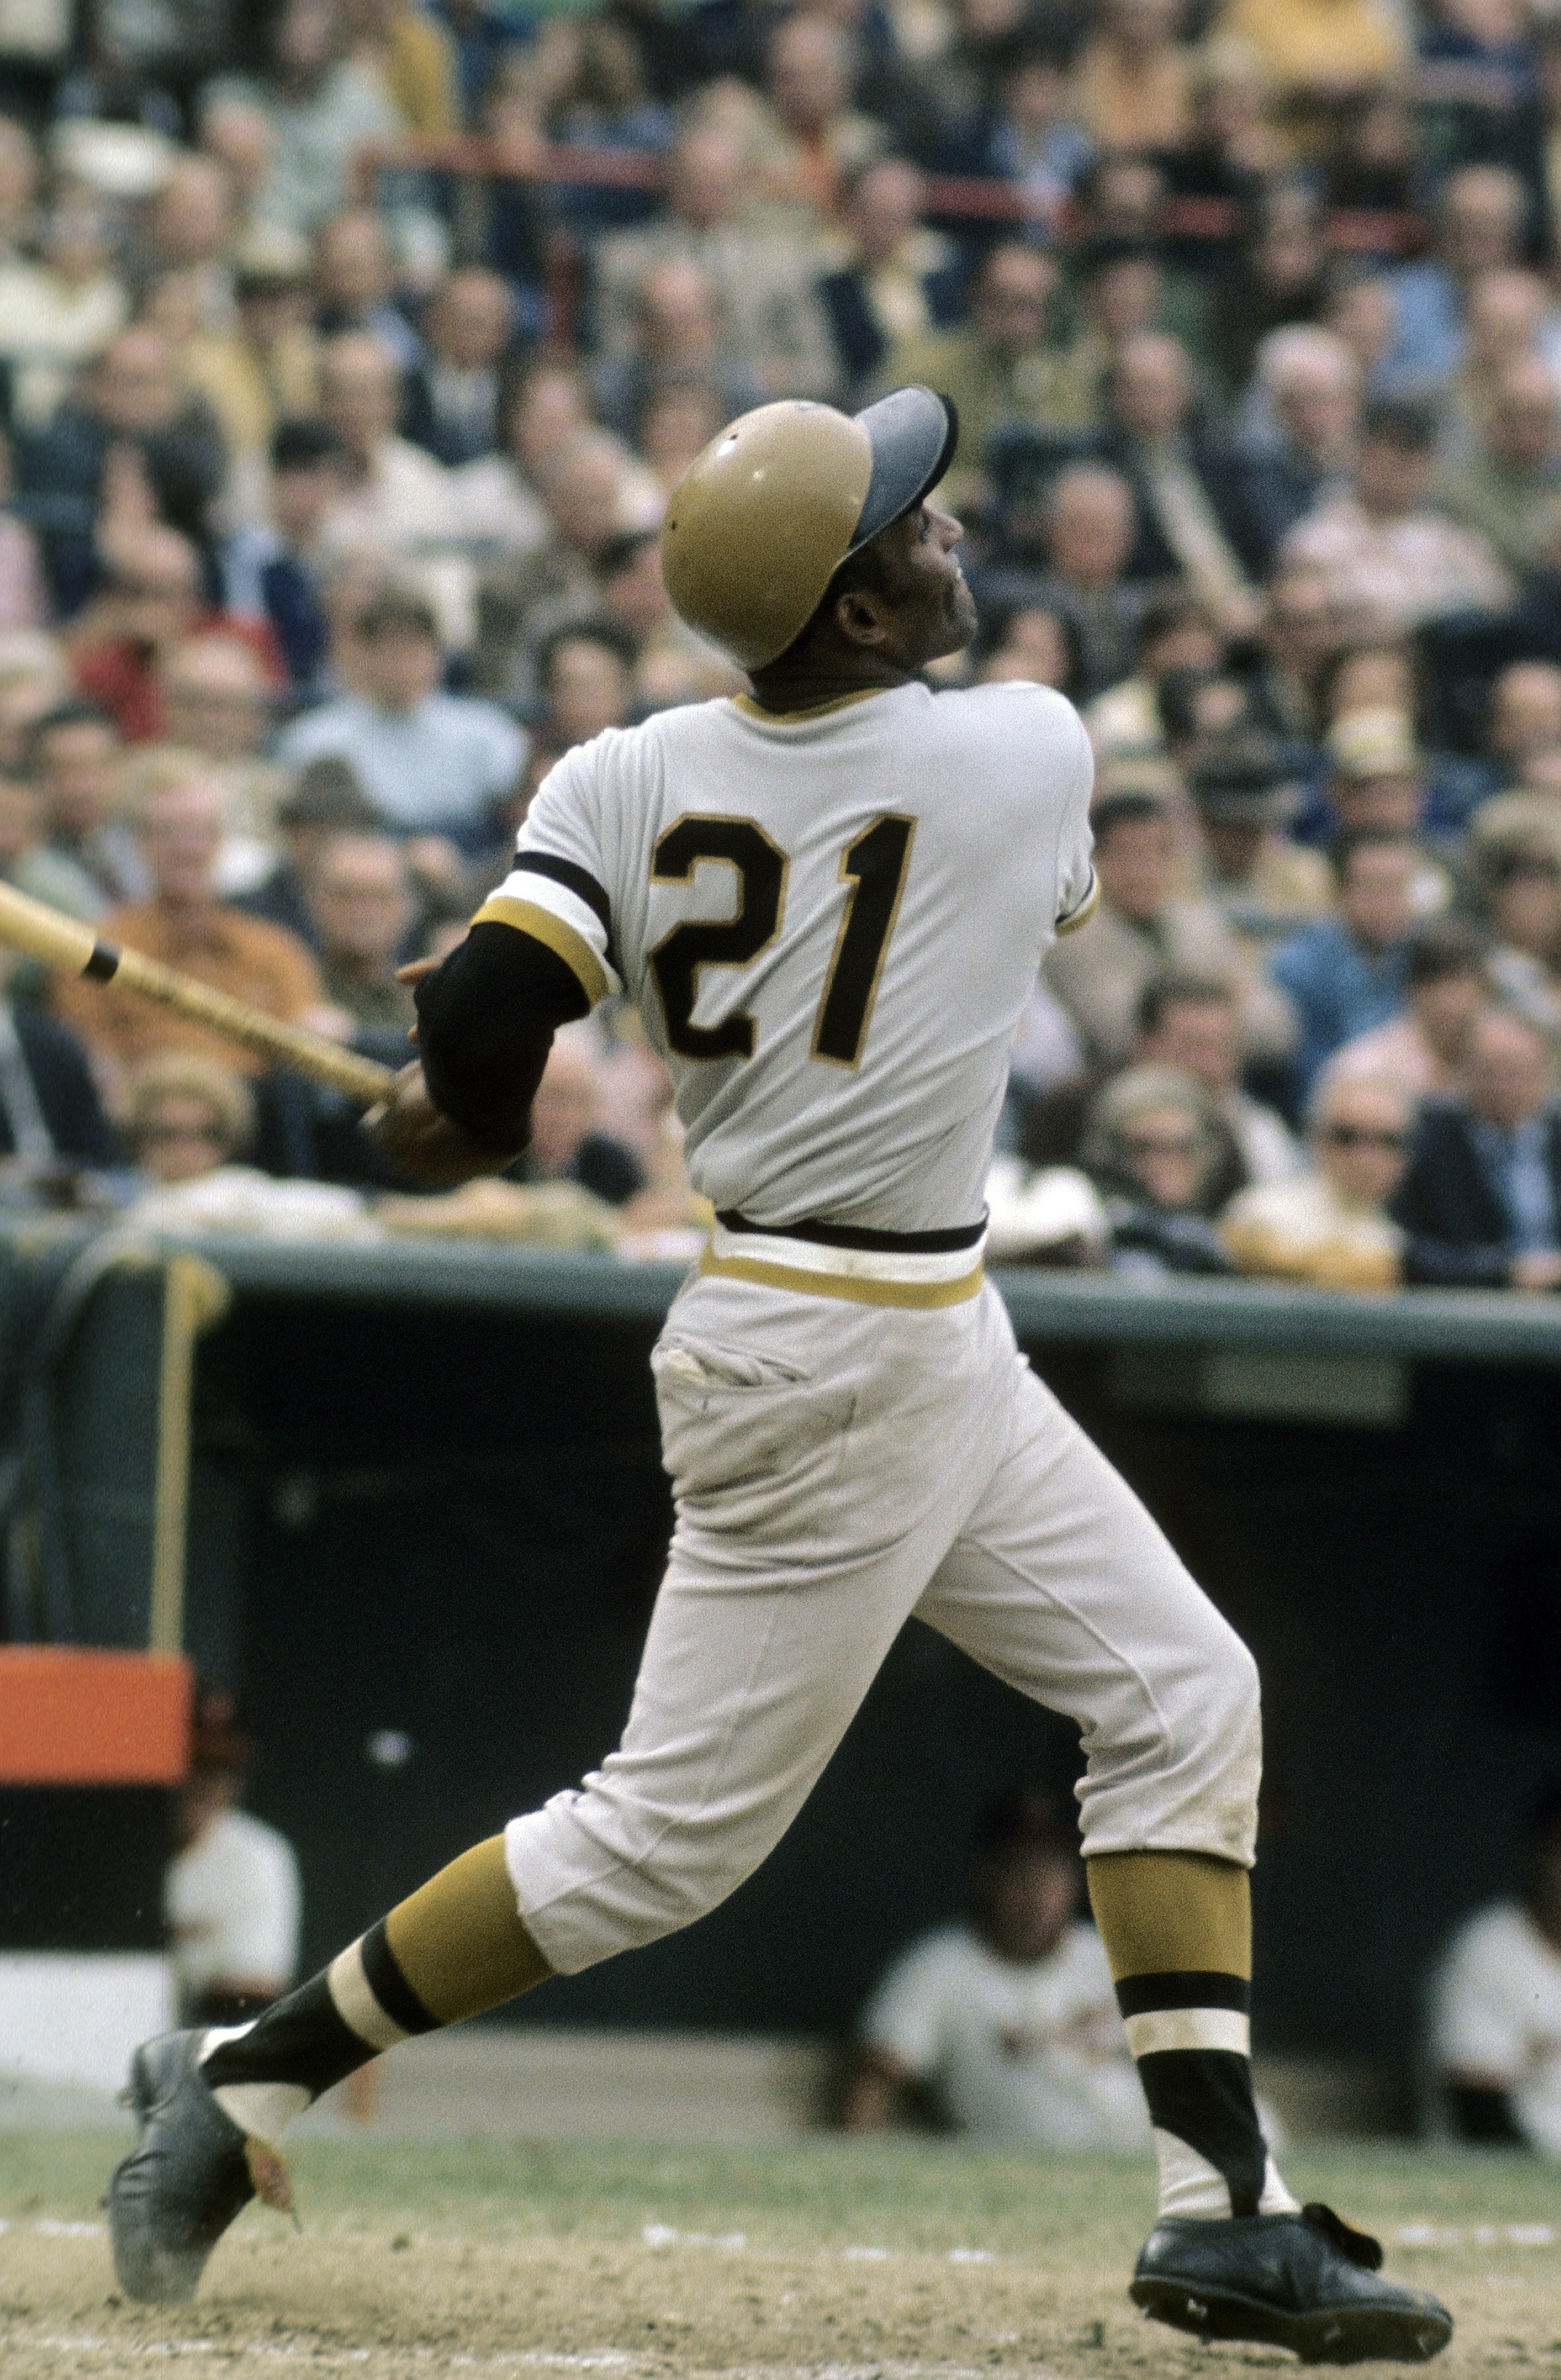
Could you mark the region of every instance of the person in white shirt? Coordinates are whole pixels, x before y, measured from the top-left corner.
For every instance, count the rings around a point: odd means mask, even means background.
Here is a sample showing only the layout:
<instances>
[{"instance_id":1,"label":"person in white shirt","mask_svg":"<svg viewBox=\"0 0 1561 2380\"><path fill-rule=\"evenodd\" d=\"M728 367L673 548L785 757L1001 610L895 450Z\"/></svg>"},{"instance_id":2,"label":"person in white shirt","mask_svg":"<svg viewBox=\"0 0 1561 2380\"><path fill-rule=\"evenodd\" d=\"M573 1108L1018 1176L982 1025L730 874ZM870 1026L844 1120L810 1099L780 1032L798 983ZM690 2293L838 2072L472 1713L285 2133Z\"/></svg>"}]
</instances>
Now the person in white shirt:
<instances>
[{"instance_id":1,"label":"person in white shirt","mask_svg":"<svg viewBox=\"0 0 1561 2380\"><path fill-rule=\"evenodd\" d=\"M298 1861L286 1837L238 1806L254 1746L237 1728L231 1697L206 1691L197 1703L190 1772L180 1794L177 1809L178 1849L165 1876L165 1910L183 2022L211 2025L242 2022L286 1993L297 1971L301 1904Z\"/></svg>"},{"instance_id":2,"label":"person in white shirt","mask_svg":"<svg viewBox=\"0 0 1561 2380\"><path fill-rule=\"evenodd\" d=\"M397 831L471 840L486 833L494 805L512 792L525 765L530 738L497 704L441 691L444 658L437 620L430 604L417 592L388 587L366 604L354 622L358 688L296 719L279 739L278 757L294 769L327 756L348 760L367 795Z\"/></svg>"},{"instance_id":3,"label":"person in white shirt","mask_svg":"<svg viewBox=\"0 0 1561 2380\"><path fill-rule=\"evenodd\" d=\"M877 2130L899 2108L919 2099L939 2121L984 2140L1046 2149L1140 2151L1151 2139L1147 2110L1119 2022L1108 1961L1097 1932L1079 1915L1082 1873L1076 1835L1048 1796L1018 1791L994 1803L983 1822L970 1881L970 1914L912 1944L890 1967L865 2010L841 2115L848 2131Z\"/></svg>"},{"instance_id":4,"label":"person in white shirt","mask_svg":"<svg viewBox=\"0 0 1561 2380\"><path fill-rule=\"evenodd\" d=\"M1519 1896L1495 1900L1473 1914L1458 1930L1434 1973L1430 1988L1430 2058L1455 2130L1466 2141L1528 2148L1561 2159L1561 1780L1538 1795L1529 1828L1524 1881Z\"/></svg>"}]
</instances>

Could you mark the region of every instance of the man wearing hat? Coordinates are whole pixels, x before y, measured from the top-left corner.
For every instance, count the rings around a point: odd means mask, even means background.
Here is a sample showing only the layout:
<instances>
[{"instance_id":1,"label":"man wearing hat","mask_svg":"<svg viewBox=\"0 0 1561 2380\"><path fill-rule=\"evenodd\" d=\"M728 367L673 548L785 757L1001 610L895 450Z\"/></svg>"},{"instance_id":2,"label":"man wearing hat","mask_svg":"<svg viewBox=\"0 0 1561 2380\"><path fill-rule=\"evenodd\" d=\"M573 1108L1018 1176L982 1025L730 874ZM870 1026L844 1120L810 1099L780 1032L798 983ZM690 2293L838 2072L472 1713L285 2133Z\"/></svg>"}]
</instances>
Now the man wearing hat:
<instances>
[{"instance_id":1,"label":"man wearing hat","mask_svg":"<svg viewBox=\"0 0 1561 2380\"><path fill-rule=\"evenodd\" d=\"M1332 875L1321 855L1295 844L1286 832L1299 814L1303 799L1284 745L1259 732L1235 733L1206 747L1190 773L1189 789L1201 829L1202 892L1254 958L1277 937L1296 929L1331 907Z\"/></svg>"},{"instance_id":2,"label":"man wearing hat","mask_svg":"<svg viewBox=\"0 0 1561 2380\"><path fill-rule=\"evenodd\" d=\"M1052 690L1018 681L933 694L921 671L970 641L976 615L957 556L960 525L934 500L957 441L947 401L908 386L855 417L793 400L741 416L700 455L672 496L663 540L668 590L685 619L743 662L751 692L667 711L572 749L545 778L521 831L514 868L456 951L418 984L420 1049L378 1127L386 1150L432 1183L500 1171L520 1151L555 1030L623 988L672 1073L692 1182L716 1210L710 1245L675 1303L652 1359L677 1521L623 1742L596 1772L457 1860L237 2039L173 2034L137 2051L129 2088L141 2132L109 2187L117 2273L137 2298L189 2296L214 2241L256 2187L287 2196L275 2138L317 2095L385 2048L689 1925L729 1895L776 1844L816 1781L912 1610L1025 1694L1076 1718L1089 1751L1079 1796L1091 1901L1157 2140L1162 2210L1131 2286L1152 2315L1192 2331L1425 2361L1452 2330L1437 2301L1379 2278L1380 2249L1324 2209L1298 2207L1270 2162L1252 2101L1248 2046L1250 1866L1261 1755L1256 1668L1128 1489L1018 1356L1005 1306L982 1277L983 1190L1013 1036L1046 946L1091 915L1090 747L1076 712Z\"/></svg>"}]
</instances>

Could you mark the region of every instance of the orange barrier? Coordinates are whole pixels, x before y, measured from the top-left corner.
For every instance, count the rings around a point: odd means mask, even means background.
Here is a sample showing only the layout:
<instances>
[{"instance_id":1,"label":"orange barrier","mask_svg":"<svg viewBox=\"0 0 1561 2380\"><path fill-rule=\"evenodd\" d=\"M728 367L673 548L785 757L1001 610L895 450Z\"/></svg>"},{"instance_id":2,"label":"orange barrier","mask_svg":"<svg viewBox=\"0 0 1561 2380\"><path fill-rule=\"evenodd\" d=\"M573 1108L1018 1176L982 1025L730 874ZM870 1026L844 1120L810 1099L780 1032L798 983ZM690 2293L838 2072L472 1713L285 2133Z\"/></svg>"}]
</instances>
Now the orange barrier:
<instances>
[{"instance_id":1,"label":"orange barrier","mask_svg":"<svg viewBox=\"0 0 1561 2380\"><path fill-rule=\"evenodd\" d=\"M172 1785L184 1779L189 1766L192 1673L183 1657L83 1647L0 1646L0 1785Z\"/></svg>"}]
</instances>

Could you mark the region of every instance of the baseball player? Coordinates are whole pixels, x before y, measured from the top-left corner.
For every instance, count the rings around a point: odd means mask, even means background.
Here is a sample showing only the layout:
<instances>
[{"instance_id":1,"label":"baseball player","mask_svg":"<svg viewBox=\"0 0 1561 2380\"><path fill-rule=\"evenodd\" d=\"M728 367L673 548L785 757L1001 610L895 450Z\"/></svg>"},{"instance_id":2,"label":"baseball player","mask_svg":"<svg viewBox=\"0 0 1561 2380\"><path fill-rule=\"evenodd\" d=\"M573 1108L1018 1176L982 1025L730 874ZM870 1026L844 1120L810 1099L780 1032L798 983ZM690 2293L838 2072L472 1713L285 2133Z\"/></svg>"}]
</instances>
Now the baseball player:
<instances>
[{"instance_id":1,"label":"baseball player","mask_svg":"<svg viewBox=\"0 0 1561 2380\"><path fill-rule=\"evenodd\" d=\"M1261 1751L1255 1666L1131 1493L1020 1358L1002 1301L982 1280L982 1187L1015 1027L1053 935L1083 928L1091 909L1089 745L1075 711L1053 691L1010 683L934 694L919 674L974 632L955 520L932 500L957 443L952 407L912 386L850 418L821 404L773 403L738 419L699 457L672 498L663 538L667 586L682 617L744 663L752 693L669 711L569 751L542 784L510 872L457 951L418 985L420 1054L376 1127L387 1149L433 1183L502 1170L526 1144L529 1109L555 1029L623 990L673 1073L691 1178L717 1210L709 1247L676 1300L652 1358L677 1524L623 1742L595 1774L462 1855L251 2025L165 2035L137 2051L129 2082L140 2138L109 2186L116 2270L135 2298L188 2297L217 2237L251 2194L287 2203L277 2139L311 2099L381 2051L695 1921L756 1868L797 1814L912 1611L1016 1687L1079 1723L1088 1764L1079 1792L1090 1891L1159 2146L1161 2208L1130 2288L1151 2315L1207 2336L1281 2343L1311 2360L1429 2359L1452 2333L1440 2303L1380 2278L1381 2250L1323 2206L1298 2207L1264 2151L1249 2070L1250 1888Z\"/></svg>"}]
</instances>

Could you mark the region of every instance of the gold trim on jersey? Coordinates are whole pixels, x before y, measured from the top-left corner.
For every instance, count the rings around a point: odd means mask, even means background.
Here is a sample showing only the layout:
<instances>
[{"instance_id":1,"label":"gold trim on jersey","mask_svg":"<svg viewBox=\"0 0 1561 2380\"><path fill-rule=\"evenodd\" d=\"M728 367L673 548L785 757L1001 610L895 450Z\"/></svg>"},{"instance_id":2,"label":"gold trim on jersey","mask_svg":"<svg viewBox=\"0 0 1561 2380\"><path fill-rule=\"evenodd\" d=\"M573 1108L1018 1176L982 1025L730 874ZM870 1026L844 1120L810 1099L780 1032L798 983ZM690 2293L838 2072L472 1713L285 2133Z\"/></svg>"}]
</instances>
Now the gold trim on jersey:
<instances>
[{"instance_id":1,"label":"gold trim on jersey","mask_svg":"<svg viewBox=\"0 0 1561 2380\"><path fill-rule=\"evenodd\" d=\"M1055 931L1059 936L1076 931L1089 922L1095 913L1101 900L1101 889L1098 878L1091 869L1091 880L1090 888L1083 901L1077 909L1056 922Z\"/></svg>"},{"instance_id":2,"label":"gold trim on jersey","mask_svg":"<svg viewBox=\"0 0 1561 2380\"><path fill-rule=\"evenodd\" d=\"M707 1246L697 1268L702 1275L742 1280L754 1284L885 1306L928 1309L950 1306L977 1295L984 1282L984 1267L979 1260L970 1271L954 1281L918 1282L864 1278L740 1257L718 1257Z\"/></svg>"},{"instance_id":3,"label":"gold trim on jersey","mask_svg":"<svg viewBox=\"0 0 1561 2380\"><path fill-rule=\"evenodd\" d=\"M780 712L768 710L749 694L741 694L731 698L734 707L745 714L764 723L790 724L811 721L897 689L887 686L874 686L829 699L822 703L798 710Z\"/></svg>"},{"instance_id":4,"label":"gold trim on jersey","mask_svg":"<svg viewBox=\"0 0 1561 2380\"><path fill-rule=\"evenodd\" d=\"M583 937L553 911L538 904L497 892L483 902L471 922L499 922L530 936L554 952L575 973L593 1008L607 996L610 984L601 962Z\"/></svg>"}]
</instances>

